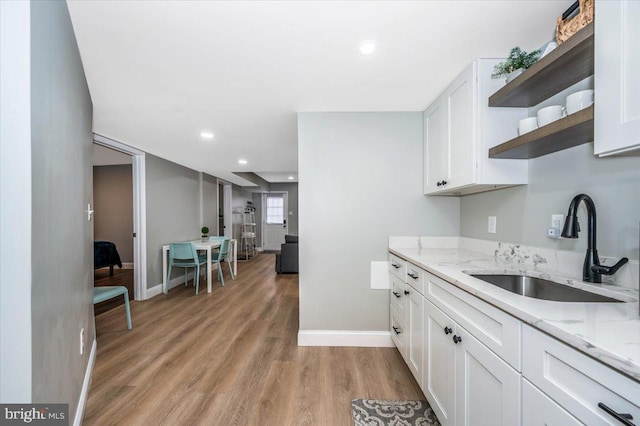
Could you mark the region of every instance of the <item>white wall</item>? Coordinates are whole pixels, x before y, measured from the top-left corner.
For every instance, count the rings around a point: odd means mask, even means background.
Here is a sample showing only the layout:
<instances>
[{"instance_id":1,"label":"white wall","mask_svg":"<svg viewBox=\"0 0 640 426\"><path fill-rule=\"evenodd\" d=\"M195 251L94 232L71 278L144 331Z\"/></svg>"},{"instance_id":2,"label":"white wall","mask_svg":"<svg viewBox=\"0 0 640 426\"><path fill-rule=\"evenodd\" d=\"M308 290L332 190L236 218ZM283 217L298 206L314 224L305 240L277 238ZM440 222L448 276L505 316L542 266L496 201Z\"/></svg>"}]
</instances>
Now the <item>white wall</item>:
<instances>
[{"instance_id":1,"label":"white wall","mask_svg":"<svg viewBox=\"0 0 640 426\"><path fill-rule=\"evenodd\" d=\"M0 199L0 324L0 403L14 403L30 401L32 384L31 310L31 153L30 38L30 2L7 2L1 1L0 6L0 102Z\"/></svg>"},{"instance_id":2,"label":"white wall","mask_svg":"<svg viewBox=\"0 0 640 426\"><path fill-rule=\"evenodd\" d=\"M300 313L300 330L388 330L389 303L387 290L370 290L370 261L387 261L388 235L459 235L459 198L425 197L422 192L422 114L418 112L392 113L302 113L298 114L299 150Z\"/></svg>"}]
</instances>

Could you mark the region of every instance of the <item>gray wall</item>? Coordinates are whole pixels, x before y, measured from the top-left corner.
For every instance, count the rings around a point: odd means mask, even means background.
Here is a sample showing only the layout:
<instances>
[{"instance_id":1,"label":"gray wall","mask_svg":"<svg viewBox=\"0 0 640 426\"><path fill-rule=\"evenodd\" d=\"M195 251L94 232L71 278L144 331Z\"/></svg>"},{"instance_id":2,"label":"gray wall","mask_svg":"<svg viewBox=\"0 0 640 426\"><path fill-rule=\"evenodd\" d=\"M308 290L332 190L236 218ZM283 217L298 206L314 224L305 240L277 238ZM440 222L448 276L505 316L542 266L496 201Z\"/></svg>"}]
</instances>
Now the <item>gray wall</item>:
<instances>
[{"instance_id":1,"label":"gray wall","mask_svg":"<svg viewBox=\"0 0 640 426\"><path fill-rule=\"evenodd\" d=\"M553 240L546 237L546 230L551 224L551 215L555 213L566 214L571 200L577 193L586 193L593 198L597 211L598 250L601 255L638 259L638 230L640 218L640 157L616 157L598 158L593 155L593 144L589 143L529 161L529 185L462 197L461 202L461 236L470 237L582 252L586 249L587 231L586 211L582 205L578 217L583 229L578 240ZM487 234L487 219L488 215L497 216L497 234Z\"/></svg>"},{"instance_id":2,"label":"gray wall","mask_svg":"<svg viewBox=\"0 0 640 426\"><path fill-rule=\"evenodd\" d=\"M87 205L92 199L92 105L66 2L31 2L32 198L32 242L34 249L32 259L32 317L33 379L32 401L43 403L68 403L71 417L75 413L88 361L93 333L93 223L87 220ZM87 345L84 355L79 354L80 330L84 326Z\"/></svg>"},{"instance_id":3,"label":"gray wall","mask_svg":"<svg viewBox=\"0 0 640 426\"><path fill-rule=\"evenodd\" d=\"M270 183L270 191L288 191L288 210L287 214L288 228L288 233L292 235L298 235L298 183Z\"/></svg>"},{"instance_id":4,"label":"gray wall","mask_svg":"<svg viewBox=\"0 0 640 426\"><path fill-rule=\"evenodd\" d=\"M30 401L32 393L31 262L31 213L32 209L31 192L32 183L31 166L30 32L30 2L0 2L0 174L0 284L0 403L17 403Z\"/></svg>"},{"instance_id":5,"label":"gray wall","mask_svg":"<svg viewBox=\"0 0 640 426\"><path fill-rule=\"evenodd\" d=\"M94 225L94 240L104 240L113 242L116 246L122 262L133 262L133 199L132 168L130 164L119 165L93 166L93 173Z\"/></svg>"},{"instance_id":6,"label":"gray wall","mask_svg":"<svg viewBox=\"0 0 640 426\"><path fill-rule=\"evenodd\" d=\"M422 193L422 114L418 112L393 113L302 113L298 114L299 166L300 301L300 330L388 330L388 291L370 290L370 262L387 260L388 235L459 235L459 198L425 197Z\"/></svg>"},{"instance_id":7,"label":"gray wall","mask_svg":"<svg viewBox=\"0 0 640 426\"><path fill-rule=\"evenodd\" d=\"M150 154L146 154L146 180L147 244L147 289L162 283L162 246L171 242L192 240L201 238L200 227L200 206L199 173L193 170ZM184 270L177 270L175 274L182 274Z\"/></svg>"},{"instance_id":8,"label":"gray wall","mask_svg":"<svg viewBox=\"0 0 640 426\"><path fill-rule=\"evenodd\" d=\"M218 235L218 186L216 177L203 173L202 178L203 187L202 194L203 221L202 226L207 226L210 230L209 236Z\"/></svg>"}]
</instances>

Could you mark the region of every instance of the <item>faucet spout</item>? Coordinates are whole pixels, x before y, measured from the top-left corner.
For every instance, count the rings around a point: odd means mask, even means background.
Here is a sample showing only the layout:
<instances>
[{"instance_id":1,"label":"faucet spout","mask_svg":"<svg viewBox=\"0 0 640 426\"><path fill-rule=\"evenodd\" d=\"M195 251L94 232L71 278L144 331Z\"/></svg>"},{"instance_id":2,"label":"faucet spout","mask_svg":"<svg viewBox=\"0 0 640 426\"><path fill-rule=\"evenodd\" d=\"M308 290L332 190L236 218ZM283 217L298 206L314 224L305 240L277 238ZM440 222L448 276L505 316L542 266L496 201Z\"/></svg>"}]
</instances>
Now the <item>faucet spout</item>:
<instances>
[{"instance_id":1,"label":"faucet spout","mask_svg":"<svg viewBox=\"0 0 640 426\"><path fill-rule=\"evenodd\" d=\"M578 233L580 229L577 217L577 210L581 202L585 203L588 217L588 235L587 250L583 266L583 280L587 282L602 283L602 274L594 271L593 266L599 266L600 262L597 251L596 244L596 209L593 200L587 194L578 194L572 200L569 207L562 233L563 238L578 238Z\"/></svg>"}]
</instances>

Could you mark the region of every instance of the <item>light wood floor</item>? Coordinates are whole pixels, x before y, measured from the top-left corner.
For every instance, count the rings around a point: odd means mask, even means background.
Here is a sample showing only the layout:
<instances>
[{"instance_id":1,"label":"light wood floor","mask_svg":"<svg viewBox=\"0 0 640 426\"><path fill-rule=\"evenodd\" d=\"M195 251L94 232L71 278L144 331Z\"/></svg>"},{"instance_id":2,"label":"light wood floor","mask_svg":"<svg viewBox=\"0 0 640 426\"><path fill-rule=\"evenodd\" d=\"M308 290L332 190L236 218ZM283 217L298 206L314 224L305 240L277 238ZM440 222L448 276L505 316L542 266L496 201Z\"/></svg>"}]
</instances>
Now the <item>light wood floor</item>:
<instances>
[{"instance_id":1,"label":"light wood floor","mask_svg":"<svg viewBox=\"0 0 640 426\"><path fill-rule=\"evenodd\" d=\"M263 254L239 266L239 277L235 282L228 278L225 289L215 280L213 293L195 296L193 287L180 286L170 291L168 296L161 295L147 301L132 303L133 330L127 332L123 306L96 316L98 350L84 420L85 425L271 425L352 425L350 401L356 398L397 399L425 399L396 348L297 347L298 315L298 275L275 275L273 254Z\"/></svg>"}]
</instances>

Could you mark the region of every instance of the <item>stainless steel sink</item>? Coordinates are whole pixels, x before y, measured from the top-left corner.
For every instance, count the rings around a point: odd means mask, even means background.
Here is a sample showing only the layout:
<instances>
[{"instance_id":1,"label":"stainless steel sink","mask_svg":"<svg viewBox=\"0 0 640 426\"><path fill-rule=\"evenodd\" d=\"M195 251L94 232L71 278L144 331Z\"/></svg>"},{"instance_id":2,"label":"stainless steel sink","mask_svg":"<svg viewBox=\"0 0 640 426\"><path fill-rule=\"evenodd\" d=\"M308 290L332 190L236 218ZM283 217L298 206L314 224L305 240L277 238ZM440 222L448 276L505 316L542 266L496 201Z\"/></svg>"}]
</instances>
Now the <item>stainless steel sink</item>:
<instances>
[{"instance_id":1,"label":"stainless steel sink","mask_svg":"<svg viewBox=\"0 0 640 426\"><path fill-rule=\"evenodd\" d=\"M560 284L544 279L520 275L475 274L469 274L472 276L513 293L528 297L552 301L571 302L621 302L620 300Z\"/></svg>"}]
</instances>

